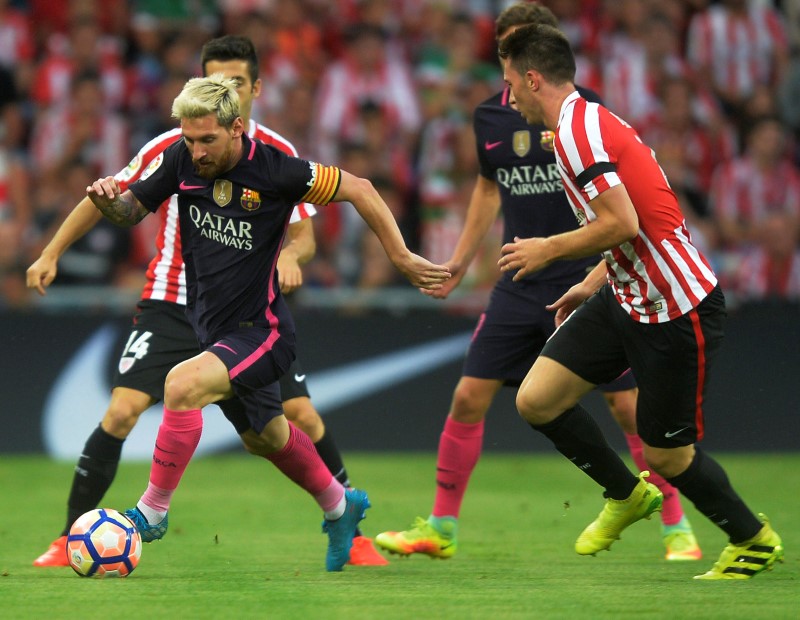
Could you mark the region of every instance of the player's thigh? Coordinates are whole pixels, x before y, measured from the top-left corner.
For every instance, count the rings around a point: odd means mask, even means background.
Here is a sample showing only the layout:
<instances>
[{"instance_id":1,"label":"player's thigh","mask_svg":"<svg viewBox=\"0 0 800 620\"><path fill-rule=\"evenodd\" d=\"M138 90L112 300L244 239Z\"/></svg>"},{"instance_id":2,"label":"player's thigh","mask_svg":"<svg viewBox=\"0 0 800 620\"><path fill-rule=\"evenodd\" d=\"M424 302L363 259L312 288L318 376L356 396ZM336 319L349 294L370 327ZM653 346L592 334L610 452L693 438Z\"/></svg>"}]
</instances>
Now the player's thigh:
<instances>
[{"instance_id":1,"label":"player's thigh","mask_svg":"<svg viewBox=\"0 0 800 620\"><path fill-rule=\"evenodd\" d=\"M724 301L720 294L713 293L694 310L669 322L658 324L634 324L626 341L632 369L637 378L639 389L637 409L637 432L648 445L667 449L693 444L702 438L704 425L704 400L713 361L718 354L723 335Z\"/></svg>"},{"instance_id":2,"label":"player's thigh","mask_svg":"<svg viewBox=\"0 0 800 620\"><path fill-rule=\"evenodd\" d=\"M616 312L622 312L610 291L610 287L606 286L576 309L560 326L544 345L541 355L559 363L586 382L594 386L610 383L619 377L630 367L619 322L623 320L634 323L629 317L619 317Z\"/></svg>"},{"instance_id":3,"label":"player's thigh","mask_svg":"<svg viewBox=\"0 0 800 620\"><path fill-rule=\"evenodd\" d=\"M321 417L308 397L300 396L287 400L283 398L283 391L281 394L283 410L286 417L291 422L310 437L312 441L316 443L324 435L325 427Z\"/></svg>"}]
</instances>

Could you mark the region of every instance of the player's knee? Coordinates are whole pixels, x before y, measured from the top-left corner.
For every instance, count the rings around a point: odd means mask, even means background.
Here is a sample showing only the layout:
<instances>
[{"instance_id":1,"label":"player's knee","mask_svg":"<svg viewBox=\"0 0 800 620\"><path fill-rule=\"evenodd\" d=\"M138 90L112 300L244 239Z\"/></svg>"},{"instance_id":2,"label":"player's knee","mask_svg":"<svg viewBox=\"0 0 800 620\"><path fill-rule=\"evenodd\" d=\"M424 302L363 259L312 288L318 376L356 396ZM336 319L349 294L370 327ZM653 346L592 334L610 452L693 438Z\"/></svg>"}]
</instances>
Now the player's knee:
<instances>
[{"instance_id":1,"label":"player's knee","mask_svg":"<svg viewBox=\"0 0 800 620\"><path fill-rule=\"evenodd\" d=\"M671 478L677 476L688 468L694 456L694 445L668 449L645 446L644 451L645 459L652 470L665 478Z\"/></svg>"},{"instance_id":2,"label":"player's knee","mask_svg":"<svg viewBox=\"0 0 800 620\"><path fill-rule=\"evenodd\" d=\"M478 423L484 419L494 396L494 392L489 393L477 386L463 380L457 385L453 395L451 406L450 417L458 422L465 423Z\"/></svg>"},{"instance_id":3,"label":"player's knee","mask_svg":"<svg viewBox=\"0 0 800 620\"><path fill-rule=\"evenodd\" d=\"M172 409L181 410L192 409L198 407L196 402L198 392L195 380L187 373L181 372L176 372L174 368L166 377L164 401L166 406Z\"/></svg>"},{"instance_id":4,"label":"player's knee","mask_svg":"<svg viewBox=\"0 0 800 620\"><path fill-rule=\"evenodd\" d=\"M105 431L116 438L123 439L127 437L138 421L143 409L140 405L125 399L113 399L102 420L102 426Z\"/></svg>"},{"instance_id":5,"label":"player's knee","mask_svg":"<svg viewBox=\"0 0 800 620\"><path fill-rule=\"evenodd\" d=\"M537 425L544 424L552 420L555 416L551 415L545 401L541 397L535 390L527 390L521 389L517 392L516 401L516 406L519 413L522 418L531 424Z\"/></svg>"},{"instance_id":6,"label":"player's knee","mask_svg":"<svg viewBox=\"0 0 800 620\"><path fill-rule=\"evenodd\" d=\"M284 413L287 419L293 424L305 433L314 441L322 437L324 433L324 424L319 414L308 399L304 398L295 398L283 403Z\"/></svg>"}]
</instances>

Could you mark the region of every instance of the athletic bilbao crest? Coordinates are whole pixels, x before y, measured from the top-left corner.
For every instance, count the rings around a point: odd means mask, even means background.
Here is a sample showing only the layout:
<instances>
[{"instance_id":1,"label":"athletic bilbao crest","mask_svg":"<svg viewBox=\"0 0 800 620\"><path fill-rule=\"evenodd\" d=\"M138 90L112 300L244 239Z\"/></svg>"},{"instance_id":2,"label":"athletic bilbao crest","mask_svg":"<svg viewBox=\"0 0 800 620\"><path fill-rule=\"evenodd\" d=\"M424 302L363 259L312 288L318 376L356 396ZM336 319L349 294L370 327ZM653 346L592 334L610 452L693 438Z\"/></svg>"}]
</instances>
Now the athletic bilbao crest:
<instances>
[{"instance_id":1,"label":"athletic bilbao crest","mask_svg":"<svg viewBox=\"0 0 800 620\"><path fill-rule=\"evenodd\" d=\"M531 147L531 140L530 131L526 130L522 130L514 132L512 142L514 152L520 157L527 155Z\"/></svg>"},{"instance_id":2,"label":"athletic bilbao crest","mask_svg":"<svg viewBox=\"0 0 800 620\"><path fill-rule=\"evenodd\" d=\"M259 192L246 188L244 188L242 192L241 201L242 208L248 211L254 211L258 209L261 204Z\"/></svg>"},{"instance_id":3,"label":"athletic bilbao crest","mask_svg":"<svg viewBox=\"0 0 800 620\"><path fill-rule=\"evenodd\" d=\"M543 130L540 134L540 145L543 150L550 152L554 152L554 144L555 132L547 130Z\"/></svg>"},{"instance_id":4,"label":"athletic bilbao crest","mask_svg":"<svg viewBox=\"0 0 800 620\"><path fill-rule=\"evenodd\" d=\"M220 207L224 207L228 205L232 199L233 187L230 181L222 179L219 179L215 181L213 192L213 196L214 200Z\"/></svg>"}]
</instances>

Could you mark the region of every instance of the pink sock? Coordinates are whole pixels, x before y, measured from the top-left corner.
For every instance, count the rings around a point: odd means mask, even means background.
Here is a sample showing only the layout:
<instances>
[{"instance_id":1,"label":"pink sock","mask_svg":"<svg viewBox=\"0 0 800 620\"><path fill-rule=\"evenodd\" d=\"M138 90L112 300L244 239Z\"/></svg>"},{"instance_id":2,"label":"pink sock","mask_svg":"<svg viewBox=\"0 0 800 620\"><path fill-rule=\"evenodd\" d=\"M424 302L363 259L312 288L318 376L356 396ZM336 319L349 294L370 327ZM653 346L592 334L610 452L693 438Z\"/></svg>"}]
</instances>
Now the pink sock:
<instances>
[{"instance_id":1,"label":"pink sock","mask_svg":"<svg viewBox=\"0 0 800 620\"><path fill-rule=\"evenodd\" d=\"M436 517L450 516L458 518L462 501L471 475L480 457L484 427L484 421L473 424L460 423L448 416L439 442L436 479L436 493L432 515Z\"/></svg>"},{"instance_id":2,"label":"pink sock","mask_svg":"<svg viewBox=\"0 0 800 620\"><path fill-rule=\"evenodd\" d=\"M331 512L338 506L344 495L344 487L334 478L321 459L309 437L303 432L290 423L290 435L286 445L280 450L266 457L286 476L312 495L324 512Z\"/></svg>"},{"instance_id":3,"label":"pink sock","mask_svg":"<svg viewBox=\"0 0 800 620\"><path fill-rule=\"evenodd\" d=\"M663 524L668 526L677 524L683 517L683 512L678 491L662 477L653 471L644 458L642 442L638 435L631 435L626 433L625 437L629 447L629 450L634 462L640 471L646 470L650 471L650 476L647 480L657 486L664 496L663 505L661 516Z\"/></svg>"},{"instance_id":4,"label":"pink sock","mask_svg":"<svg viewBox=\"0 0 800 620\"><path fill-rule=\"evenodd\" d=\"M168 510L172 495L192 457L201 437L203 422L201 410L175 411L164 407L163 417L156 439L148 487L141 499L143 503L157 511L164 512Z\"/></svg>"}]
</instances>

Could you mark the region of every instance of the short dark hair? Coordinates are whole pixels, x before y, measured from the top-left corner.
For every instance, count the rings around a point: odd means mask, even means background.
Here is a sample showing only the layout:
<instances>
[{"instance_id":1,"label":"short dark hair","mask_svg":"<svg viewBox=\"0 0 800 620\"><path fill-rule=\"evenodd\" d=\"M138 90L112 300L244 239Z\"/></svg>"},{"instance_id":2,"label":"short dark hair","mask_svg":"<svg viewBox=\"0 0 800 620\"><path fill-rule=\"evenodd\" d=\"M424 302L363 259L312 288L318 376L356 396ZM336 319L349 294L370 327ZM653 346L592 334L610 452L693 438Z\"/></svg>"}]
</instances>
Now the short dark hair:
<instances>
[{"instance_id":1,"label":"short dark hair","mask_svg":"<svg viewBox=\"0 0 800 620\"><path fill-rule=\"evenodd\" d=\"M259 66L257 53L251 40L247 37L235 35L226 35L209 41L203 46L201 53L201 63L204 75L206 75L206 64L211 61L220 61L241 60L246 62L251 83L255 83L258 78Z\"/></svg>"},{"instance_id":2,"label":"short dark hair","mask_svg":"<svg viewBox=\"0 0 800 620\"><path fill-rule=\"evenodd\" d=\"M500 43L499 56L504 59L509 59L514 70L523 75L530 70L538 71L549 82L558 86L568 82L574 82L576 67L575 60L569 42L564 34L552 26L536 24L519 27Z\"/></svg>"},{"instance_id":3,"label":"short dark hair","mask_svg":"<svg viewBox=\"0 0 800 620\"><path fill-rule=\"evenodd\" d=\"M502 34L513 27L535 24L543 24L557 28L559 24L556 16L550 9L544 6L530 2L520 2L510 6L500 13L495 22L495 37L499 40Z\"/></svg>"}]
</instances>

